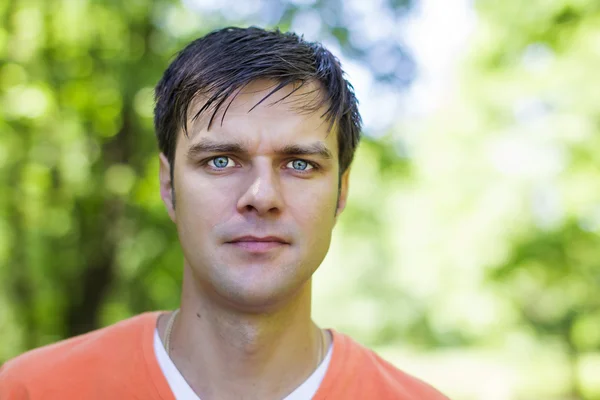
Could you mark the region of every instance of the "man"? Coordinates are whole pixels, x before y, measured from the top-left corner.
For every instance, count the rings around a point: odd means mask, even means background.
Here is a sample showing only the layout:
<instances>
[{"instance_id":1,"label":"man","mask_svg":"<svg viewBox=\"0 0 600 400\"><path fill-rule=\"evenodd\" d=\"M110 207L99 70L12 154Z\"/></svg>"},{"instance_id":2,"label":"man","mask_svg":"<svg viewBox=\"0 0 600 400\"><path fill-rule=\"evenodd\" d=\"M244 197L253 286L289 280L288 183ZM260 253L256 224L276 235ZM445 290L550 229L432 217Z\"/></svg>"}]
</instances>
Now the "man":
<instances>
[{"instance_id":1,"label":"man","mask_svg":"<svg viewBox=\"0 0 600 400\"><path fill-rule=\"evenodd\" d=\"M174 399L444 399L438 391L399 370L348 337L333 330L321 330L311 319L311 277L328 252L332 230L347 201L350 165L359 140L361 123L352 86L345 80L338 60L319 44L306 42L298 36L254 28L221 29L189 44L170 65L156 89L155 125L160 151L160 192L169 216L177 228L184 256L181 309L168 313L147 313L91 333L35 350L7 363L0 374L0 399Z\"/></svg>"}]
</instances>

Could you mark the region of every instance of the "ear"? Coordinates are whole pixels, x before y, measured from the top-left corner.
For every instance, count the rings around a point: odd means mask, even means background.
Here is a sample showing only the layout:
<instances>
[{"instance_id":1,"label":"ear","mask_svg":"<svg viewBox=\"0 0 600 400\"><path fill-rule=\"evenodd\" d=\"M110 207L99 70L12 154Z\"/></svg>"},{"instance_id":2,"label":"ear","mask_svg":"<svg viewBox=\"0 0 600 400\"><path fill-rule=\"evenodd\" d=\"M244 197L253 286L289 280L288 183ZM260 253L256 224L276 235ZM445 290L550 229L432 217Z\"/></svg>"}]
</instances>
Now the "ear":
<instances>
[{"instance_id":1,"label":"ear","mask_svg":"<svg viewBox=\"0 0 600 400\"><path fill-rule=\"evenodd\" d=\"M159 168L160 194L163 202L167 210L169 216L173 222L176 222L175 205L174 192L173 183L171 177L171 167L168 160L166 156L161 152L159 156L160 165Z\"/></svg>"},{"instance_id":2,"label":"ear","mask_svg":"<svg viewBox=\"0 0 600 400\"><path fill-rule=\"evenodd\" d=\"M343 174L342 173L340 184L340 188L336 213L336 222L337 218L345 208L347 200L349 188L349 180L350 168L349 166Z\"/></svg>"}]
</instances>

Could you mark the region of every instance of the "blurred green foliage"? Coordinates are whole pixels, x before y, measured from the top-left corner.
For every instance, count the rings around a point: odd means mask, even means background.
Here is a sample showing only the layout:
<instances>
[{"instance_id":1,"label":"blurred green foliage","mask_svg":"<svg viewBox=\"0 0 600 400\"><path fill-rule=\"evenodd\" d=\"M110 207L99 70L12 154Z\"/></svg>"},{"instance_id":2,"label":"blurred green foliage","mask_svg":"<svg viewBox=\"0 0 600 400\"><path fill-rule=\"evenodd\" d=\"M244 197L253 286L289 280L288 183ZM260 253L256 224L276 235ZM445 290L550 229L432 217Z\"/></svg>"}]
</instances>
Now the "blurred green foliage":
<instances>
[{"instance_id":1,"label":"blurred green foliage","mask_svg":"<svg viewBox=\"0 0 600 400\"><path fill-rule=\"evenodd\" d=\"M516 200L520 202L521 218L515 219L507 237L510 250L490 271L489 276L494 286L518 311L519 318L529 326L542 341L558 343L567 355L571 369L570 393L573 398L598 398L600 394L600 366L596 364L593 383L595 395L586 390L579 373L582 356L600 351L600 296L600 176L599 93L595 86L597 68L600 64L600 3L593 1L570 1L534 2L525 10L515 4L500 5L481 0L480 5L486 28L486 38L478 42L477 68L480 72L473 80L479 87L473 90L473 99L483 105L481 110L493 124L488 140L506 140L529 150L525 158L513 157L510 169L522 171L518 176L504 168L504 180L520 186ZM493 49L486 45L496 43Z\"/></svg>"},{"instance_id":2,"label":"blurred green foliage","mask_svg":"<svg viewBox=\"0 0 600 400\"><path fill-rule=\"evenodd\" d=\"M533 1L524 6L518 1L499 2L482 0L475 3L478 21L469 45L469 52L444 102L427 121L401 121L399 130L413 133L408 153L412 172L397 195L402 201L393 200L397 210L390 223L396 224L399 238L395 266L402 275L408 270L420 276L404 276L401 293L421 293L422 315L435 345L445 344L498 349L540 359L551 353L563 355L555 362L565 368L559 379L548 379L514 365L525 376L514 379L541 382L527 399L564 395L574 399L600 398L600 323L600 236L600 111L596 72L600 64L600 5L594 1ZM543 365L530 364L541 374Z\"/></svg>"},{"instance_id":3,"label":"blurred green foliage","mask_svg":"<svg viewBox=\"0 0 600 400\"><path fill-rule=\"evenodd\" d=\"M600 93L595 86L600 59L600 6L593 0L560 0L528 2L479 0L475 4L478 20L466 58L445 103L425 120L399 120L394 128L377 140L366 137L353 164L349 205L337 226L330 253L315 278L315 319L379 348L413 347L451 353L453 362L437 377L441 388L460 398L531 399L545 398L600 399L600 198ZM191 39L224 25L253 23L290 29L300 19L318 18L317 36L338 44L343 54L366 65L377 79L401 89L413 76L408 52L391 36L368 41L368 34L349 24L357 18L346 11L343 0L272 2L223 2L220 8L201 8L171 0L88 1L64 0L0 0L0 293L0 362L29 349L102 326L144 311L177 307L182 261L176 234L159 199L157 149L152 127L152 89L175 52ZM408 1L389 0L372 3L384 14L402 15L412 4ZM475 380L485 352L495 352L494 362L509 366L506 374L482 367L481 377ZM477 366L466 377L455 373L471 351L477 351ZM476 395L466 389L495 375L504 377ZM378 57L394 58L383 64Z\"/></svg>"}]
</instances>

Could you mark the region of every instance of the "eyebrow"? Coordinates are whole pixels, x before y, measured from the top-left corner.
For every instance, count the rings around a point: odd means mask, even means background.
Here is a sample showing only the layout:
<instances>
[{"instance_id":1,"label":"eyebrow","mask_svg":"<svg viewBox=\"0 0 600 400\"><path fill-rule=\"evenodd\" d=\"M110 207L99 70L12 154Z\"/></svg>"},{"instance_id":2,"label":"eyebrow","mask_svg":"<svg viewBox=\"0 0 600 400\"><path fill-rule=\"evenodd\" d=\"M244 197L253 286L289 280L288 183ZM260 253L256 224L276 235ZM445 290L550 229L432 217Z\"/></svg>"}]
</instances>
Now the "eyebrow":
<instances>
[{"instance_id":1,"label":"eyebrow","mask_svg":"<svg viewBox=\"0 0 600 400\"><path fill-rule=\"evenodd\" d=\"M241 142L217 142L210 139L203 138L200 142L193 144L189 149L187 153L188 158L192 159L196 158L199 154L208 153L226 153L247 155L249 152ZM277 154L289 156L316 156L325 159L332 159L333 155L323 142L316 142L315 143L304 145L295 144L287 145L276 151Z\"/></svg>"},{"instance_id":2,"label":"eyebrow","mask_svg":"<svg viewBox=\"0 0 600 400\"><path fill-rule=\"evenodd\" d=\"M192 159L200 154L205 153L224 153L247 154L248 152L242 144L238 142L216 142L209 139L204 138L199 142L192 145L188 150L187 154L188 158Z\"/></svg>"},{"instance_id":3,"label":"eyebrow","mask_svg":"<svg viewBox=\"0 0 600 400\"><path fill-rule=\"evenodd\" d=\"M313 156L317 156L326 159L332 159L333 157L331 151L321 142L317 142L307 145L287 145L282 148L278 153L285 155L296 155Z\"/></svg>"}]
</instances>

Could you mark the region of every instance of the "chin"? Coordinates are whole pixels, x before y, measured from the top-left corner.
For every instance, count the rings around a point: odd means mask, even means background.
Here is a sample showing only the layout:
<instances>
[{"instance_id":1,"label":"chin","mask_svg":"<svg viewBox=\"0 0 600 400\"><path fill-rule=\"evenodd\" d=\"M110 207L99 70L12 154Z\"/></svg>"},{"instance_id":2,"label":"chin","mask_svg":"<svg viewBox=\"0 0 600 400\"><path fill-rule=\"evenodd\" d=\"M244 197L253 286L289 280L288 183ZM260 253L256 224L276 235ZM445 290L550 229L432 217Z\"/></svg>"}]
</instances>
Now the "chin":
<instances>
[{"instance_id":1,"label":"chin","mask_svg":"<svg viewBox=\"0 0 600 400\"><path fill-rule=\"evenodd\" d=\"M239 279L239 276L234 279L225 279L213 283L216 293L227 303L240 311L249 312L261 313L275 310L290 302L302 292L307 287L308 283L306 278L302 278L297 275L287 278L280 273L275 275L270 274L266 274L244 279Z\"/></svg>"}]
</instances>

